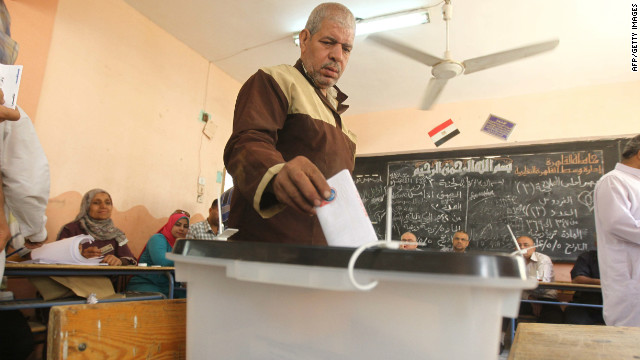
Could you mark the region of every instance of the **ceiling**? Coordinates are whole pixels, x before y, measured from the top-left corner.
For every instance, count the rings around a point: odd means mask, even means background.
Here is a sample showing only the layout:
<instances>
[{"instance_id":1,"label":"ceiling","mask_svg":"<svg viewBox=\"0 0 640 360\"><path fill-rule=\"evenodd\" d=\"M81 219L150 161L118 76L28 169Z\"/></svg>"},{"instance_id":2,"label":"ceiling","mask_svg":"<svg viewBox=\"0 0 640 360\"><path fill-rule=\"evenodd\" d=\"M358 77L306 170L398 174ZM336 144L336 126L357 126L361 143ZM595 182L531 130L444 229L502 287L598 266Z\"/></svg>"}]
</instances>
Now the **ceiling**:
<instances>
[{"instance_id":1,"label":"ceiling","mask_svg":"<svg viewBox=\"0 0 640 360\"><path fill-rule=\"evenodd\" d=\"M561 44L552 51L519 61L451 79L435 104L511 96L599 84L640 80L640 73L631 71L631 0L602 1L560 0L517 1L513 0L452 0L453 16L450 27L450 47L453 58L459 61L530 44L558 38ZM319 2L315 0L243 0L233 1L211 0L124 0L134 8L237 80L242 83L260 67L285 63L293 64L299 56L299 48L294 45L290 35L303 28L309 13ZM357 35L349 64L338 85L349 96L350 114L355 114L418 107L430 75L430 68L385 49ZM442 58L445 48L445 25L442 17L440 0L343 0L356 17L365 18L398 11L436 5L429 10L431 23L389 31L386 35Z\"/></svg>"}]
</instances>

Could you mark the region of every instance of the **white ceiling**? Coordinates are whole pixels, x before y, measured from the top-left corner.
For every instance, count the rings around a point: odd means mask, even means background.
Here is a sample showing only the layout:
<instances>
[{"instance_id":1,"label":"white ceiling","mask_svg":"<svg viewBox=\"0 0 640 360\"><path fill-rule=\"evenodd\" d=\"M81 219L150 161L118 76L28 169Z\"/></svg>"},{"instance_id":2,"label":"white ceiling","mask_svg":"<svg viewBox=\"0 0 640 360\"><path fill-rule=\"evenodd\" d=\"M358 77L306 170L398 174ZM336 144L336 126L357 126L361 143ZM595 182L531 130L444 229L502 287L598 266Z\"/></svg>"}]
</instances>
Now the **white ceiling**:
<instances>
[{"instance_id":1,"label":"white ceiling","mask_svg":"<svg viewBox=\"0 0 640 360\"><path fill-rule=\"evenodd\" d=\"M598 84L640 80L640 72L631 72L631 4L634 0L599 1L593 0L452 0L453 10L450 45L453 58L459 61L530 44L558 38L561 44L551 52L450 80L435 104L535 93ZM319 0L124 0L134 8L237 80L243 82L260 67L285 63L293 64L299 56L299 49L292 43L291 34L304 27L308 15ZM360 37L356 37L353 53L345 73L337 85L351 97L347 102L351 107L348 114L355 114L418 107L430 74L431 68L396 54ZM441 58L445 49L445 27L441 12L441 5L430 8L431 23L387 32L387 36L395 38ZM440 0L343 0L356 17L365 18L387 13L439 4Z\"/></svg>"}]
</instances>

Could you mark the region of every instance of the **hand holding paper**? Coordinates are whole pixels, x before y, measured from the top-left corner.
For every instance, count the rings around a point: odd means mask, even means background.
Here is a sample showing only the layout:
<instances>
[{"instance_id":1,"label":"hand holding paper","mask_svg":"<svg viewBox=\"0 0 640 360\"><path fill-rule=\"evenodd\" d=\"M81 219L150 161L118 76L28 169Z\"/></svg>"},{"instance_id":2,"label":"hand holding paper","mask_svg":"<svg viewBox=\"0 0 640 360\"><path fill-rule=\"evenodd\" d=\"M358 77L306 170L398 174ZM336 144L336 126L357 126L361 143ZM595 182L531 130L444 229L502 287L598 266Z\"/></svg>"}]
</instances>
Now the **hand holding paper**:
<instances>
[{"instance_id":1,"label":"hand holding paper","mask_svg":"<svg viewBox=\"0 0 640 360\"><path fill-rule=\"evenodd\" d=\"M0 64L0 88L4 94L3 100L4 100L3 105L11 109L16 109L17 100L23 67L22 65L8 65Z\"/></svg>"},{"instance_id":2,"label":"hand holding paper","mask_svg":"<svg viewBox=\"0 0 640 360\"><path fill-rule=\"evenodd\" d=\"M347 170L343 170L327 181L332 190L334 198L329 201L323 201L319 207L316 207L316 212L326 239L330 246L357 247L369 243L374 242L378 240L371 222L368 216L352 178Z\"/></svg>"},{"instance_id":3,"label":"hand holding paper","mask_svg":"<svg viewBox=\"0 0 640 360\"><path fill-rule=\"evenodd\" d=\"M273 191L279 201L301 212L312 215L315 213L314 206L319 206L325 196L329 191L326 180L320 171L310 160L303 156L297 156L285 164L273 181Z\"/></svg>"}]
</instances>

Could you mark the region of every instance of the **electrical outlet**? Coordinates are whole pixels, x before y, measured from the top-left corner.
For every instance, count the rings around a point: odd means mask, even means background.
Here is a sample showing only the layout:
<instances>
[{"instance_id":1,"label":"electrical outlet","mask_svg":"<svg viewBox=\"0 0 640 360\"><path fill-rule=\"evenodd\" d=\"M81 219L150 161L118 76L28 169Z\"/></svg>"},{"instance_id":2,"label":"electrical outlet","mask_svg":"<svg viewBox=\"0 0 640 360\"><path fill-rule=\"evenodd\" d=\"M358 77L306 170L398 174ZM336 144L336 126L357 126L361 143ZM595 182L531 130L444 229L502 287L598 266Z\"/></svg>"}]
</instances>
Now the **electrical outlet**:
<instances>
[{"instance_id":1,"label":"electrical outlet","mask_svg":"<svg viewBox=\"0 0 640 360\"><path fill-rule=\"evenodd\" d=\"M199 203L203 203L203 195L198 195L197 198L196 202L197 201Z\"/></svg>"},{"instance_id":2,"label":"electrical outlet","mask_svg":"<svg viewBox=\"0 0 640 360\"><path fill-rule=\"evenodd\" d=\"M203 110L201 110L200 113L199 120L205 123L207 123L208 122L210 118L210 114L206 112Z\"/></svg>"},{"instance_id":3,"label":"electrical outlet","mask_svg":"<svg viewBox=\"0 0 640 360\"><path fill-rule=\"evenodd\" d=\"M197 191L198 195L203 195L204 193L204 185L200 185L200 183L197 188Z\"/></svg>"}]
</instances>

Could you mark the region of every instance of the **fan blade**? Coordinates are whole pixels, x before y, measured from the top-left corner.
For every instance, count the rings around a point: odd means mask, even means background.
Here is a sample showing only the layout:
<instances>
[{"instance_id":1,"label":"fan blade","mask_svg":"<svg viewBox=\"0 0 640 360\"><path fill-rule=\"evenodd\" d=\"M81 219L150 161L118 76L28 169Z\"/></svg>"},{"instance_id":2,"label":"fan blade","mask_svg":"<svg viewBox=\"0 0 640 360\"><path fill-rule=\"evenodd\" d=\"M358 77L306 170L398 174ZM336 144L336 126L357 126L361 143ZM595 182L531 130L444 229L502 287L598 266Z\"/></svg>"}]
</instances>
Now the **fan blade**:
<instances>
[{"instance_id":1,"label":"fan blade","mask_svg":"<svg viewBox=\"0 0 640 360\"><path fill-rule=\"evenodd\" d=\"M448 80L449 79L440 79L432 77L429 82L420 108L423 110L429 110L433 104L438 97Z\"/></svg>"},{"instance_id":2,"label":"fan blade","mask_svg":"<svg viewBox=\"0 0 640 360\"><path fill-rule=\"evenodd\" d=\"M559 43L558 39L523 47L483 56L466 60L463 63L465 69L464 74L468 74L514 61L540 53L554 49Z\"/></svg>"},{"instance_id":3,"label":"fan blade","mask_svg":"<svg viewBox=\"0 0 640 360\"><path fill-rule=\"evenodd\" d=\"M445 60L426 53L395 41L378 33L370 35L367 38L381 45L419 62L425 64L429 66L433 66L438 63Z\"/></svg>"}]
</instances>

